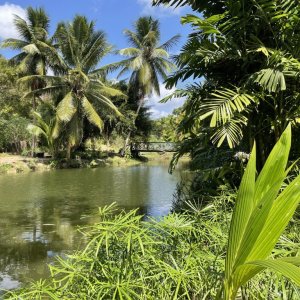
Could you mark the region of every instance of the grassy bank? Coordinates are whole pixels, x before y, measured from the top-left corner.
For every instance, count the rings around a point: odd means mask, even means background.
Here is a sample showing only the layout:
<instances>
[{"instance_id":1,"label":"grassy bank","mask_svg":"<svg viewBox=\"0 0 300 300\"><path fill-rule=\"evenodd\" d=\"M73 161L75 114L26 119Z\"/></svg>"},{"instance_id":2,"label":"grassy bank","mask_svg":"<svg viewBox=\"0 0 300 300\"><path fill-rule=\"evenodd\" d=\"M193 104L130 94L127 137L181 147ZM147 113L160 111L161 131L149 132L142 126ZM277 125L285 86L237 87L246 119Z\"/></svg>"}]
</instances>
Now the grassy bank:
<instances>
[{"instance_id":1,"label":"grassy bank","mask_svg":"<svg viewBox=\"0 0 300 300\"><path fill-rule=\"evenodd\" d=\"M51 163L49 160L45 160L27 157L22 157L24 156L5 154L0 154L0 174L10 174L23 173L35 171L43 171L50 170L51 168Z\"/></svg>"}]
</instances>

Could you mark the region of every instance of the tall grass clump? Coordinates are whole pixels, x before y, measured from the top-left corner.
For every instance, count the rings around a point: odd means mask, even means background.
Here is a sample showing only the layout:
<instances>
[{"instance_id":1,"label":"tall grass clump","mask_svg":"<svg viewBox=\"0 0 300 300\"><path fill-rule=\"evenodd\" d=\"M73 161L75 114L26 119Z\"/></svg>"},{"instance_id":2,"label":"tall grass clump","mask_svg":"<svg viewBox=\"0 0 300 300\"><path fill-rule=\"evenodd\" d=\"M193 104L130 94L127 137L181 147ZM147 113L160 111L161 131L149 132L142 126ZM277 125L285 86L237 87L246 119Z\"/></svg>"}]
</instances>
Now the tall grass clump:
<instances>
[{"instance_id":1,"label":"tall grass clump","mask_svg":"<svg viewBox=\"0 0 300 300\"><path fill-rule=\"evenodd\" d=\"M135 210L129 212L121 211L113 204L99 210L99 220L96 224L80 229L86 240L86 247L64 258L58 258L57 263L49 266L51 273L49 280L37 282L21 290L7 292L5 299L139 299L188 299L192 300L213 299L231 300L236 299L272 299L293 300L300 299L300 268L300 260L298 256L300 242L298 233L299 219L292 219L300 198L300 176L296 177L292 182L283 184L289 169L286 169L291 142L291 130L289 126L274 148L260 174L256 174L256 157L255 144L236 197L226 192L215 198L213 203L200 209L189 203L189 211L178 214L172 213L160 219L151 218L146 220Z\"/></svg>"}]
</instances>

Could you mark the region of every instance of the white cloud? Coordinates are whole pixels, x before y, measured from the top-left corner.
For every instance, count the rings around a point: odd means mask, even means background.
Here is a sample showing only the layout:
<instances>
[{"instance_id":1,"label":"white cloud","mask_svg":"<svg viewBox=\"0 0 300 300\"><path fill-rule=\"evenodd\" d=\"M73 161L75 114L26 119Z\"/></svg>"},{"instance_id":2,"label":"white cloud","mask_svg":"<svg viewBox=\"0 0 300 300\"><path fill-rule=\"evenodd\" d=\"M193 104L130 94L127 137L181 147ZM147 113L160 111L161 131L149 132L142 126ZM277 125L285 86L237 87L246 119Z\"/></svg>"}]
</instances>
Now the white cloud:
<instances>
[{"instance_id":1,"label":"white cloud","mask_svg":"<svg viewBox=\"0 0 300 300\"><path fill-rule=\"evenodd\" d=\"M167 115L171 114L173 110L183 105L185 101L185 98L174 98L165 103L160 103L160 100L169 95L175 91L175 87L170 90L166 89L165 85L161 83L160 86L160 91L161 95L159 96L157 95L153 95L147 99L146 105L150 107L151 117L154 119L156 119L167 116Z\"/></svg>"},{"instance_id":2,"label":"white cloud","mask_svg":"<svg viewBox=\"0 0 300 300\"><path fill-rule=\"evenodd\" d=\"M26 11L21 6L10 3L6 3L2 5L0 5L0 39L13 38L18 38L18 33L13 23L14 15L17 15L23 18L26 18Z\"/></svg>"},{"instance_id":3,"label":"white cloud","mask_svg":"<svg viewBox=\"0 0 300 300\"><path fill-rule=\"evenodd\" d=\"M152 6L152 0L137 0L138 5L139 4L143 7L142 10L142 14L145 15L165 16L172 15L180 15L182 11L183 8L181 7L174 8L166 5Z\"/></svg>"}]
</instances>

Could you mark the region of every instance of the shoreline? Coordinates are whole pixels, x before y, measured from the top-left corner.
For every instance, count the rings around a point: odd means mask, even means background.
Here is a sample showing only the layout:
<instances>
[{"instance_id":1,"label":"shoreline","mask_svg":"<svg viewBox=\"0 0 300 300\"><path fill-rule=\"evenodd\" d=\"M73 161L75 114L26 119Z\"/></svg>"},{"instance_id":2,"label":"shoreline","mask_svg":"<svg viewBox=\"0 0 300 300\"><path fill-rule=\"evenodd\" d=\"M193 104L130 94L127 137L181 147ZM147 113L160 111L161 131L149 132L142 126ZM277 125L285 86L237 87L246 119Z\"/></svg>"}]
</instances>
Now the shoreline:
<instances>
[{"instance_id":1,"label":"shoreline","mask_svg":"<svg viewBox=\"0 0 300 300\"><path fill-rule=\"evenodd\" d=\"M72 160L60 159L56 160L49 158L35 158L22 156L18 155L8 154L0 154L0 175L13 174L21 174L33 172L41 172L54 170L61 169L71 169L92 168L96 168L108 166L122 166L126 167L138 165L148 163L160 161L167 162L169 163L171 161L173 154L171 153L150 153L146 155L145 154L138 159L128 158L124 158L116 155L114 156L108 156L103 158L87 159L70 159Z\"/></svg>"}]
</instances>

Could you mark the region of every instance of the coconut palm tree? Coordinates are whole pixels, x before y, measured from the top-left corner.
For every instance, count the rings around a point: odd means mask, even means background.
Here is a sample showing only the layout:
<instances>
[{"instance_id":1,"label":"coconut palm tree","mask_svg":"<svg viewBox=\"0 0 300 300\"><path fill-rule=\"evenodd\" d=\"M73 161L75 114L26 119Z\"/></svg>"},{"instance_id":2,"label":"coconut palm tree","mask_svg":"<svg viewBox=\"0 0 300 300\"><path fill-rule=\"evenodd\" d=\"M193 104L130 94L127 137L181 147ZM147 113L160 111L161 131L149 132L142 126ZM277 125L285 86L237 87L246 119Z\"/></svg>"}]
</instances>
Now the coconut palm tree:
<instances>
[{"instance_id":1,"label":"coconut palm tree","mask_svg":"<svg viewBox=\"0 0 300 300\"><path fill-rule=\"evenodd\" d=\"M174 65L169 59L169 50L179 41L179 35L176 35L164 43L160 44L160 28L159 21L155 20L151 17L140 17L134 25L134 31L126 30L124 32L131 47L125 48L117 52L121 55L128 57L124 60L107 66L107 69L114 70L118 68L122 68L118 76L119 77L129 72L130 73L129 88L133 93L139 104L136 113L137 118L141 108L144 104L146 97L154 93L160 96L160 79L164 81L167 79L167 74L176 68ZM126 149L130 138L131 132L130 130L127 137L124 150Z\"/></svg>"},{"instance_id":2,"label":"coconut palm tree","mask_svg":"<svg viewBox=\"0 0 300 300\"><path fill-rule=\"evenodd\" d=\"M50 21L48 16L45 11L41 8L36 9L29 7L26 12L26 20L16 15L14 19L14 24L18 32L20 39L10 38L3 41L2 46L3 47L21 51L21 52L12 58L11 62L18 66L19 72L24 75L39 75L41 76L46 75L48 67L57 68L61 63L56 50L51 44L48 34L49 25ZM35 77L32 81L28 81L28 88L32 91L36 90L44 86L44 82L39 77ZM32 105L33 111L36 111L36 96L35 92L32 96ZM35 138L33 135L32 148L32 155L35 147Z\"/></svg>"},{"instance_id":3,"label":"coconut palm tree","mask_svg":"<svg viewBox=\"0 0 300 300\"><path fill-rule=\"evenodd\" d=\"M99 77L100 71L96 70L98 63L107 53L111 51L111 46L106 42L105 34L101 31L96 31L94 22L89 22L84 16L76 16L71 23L59 23L53 40L61 53L64 63L68 67L63 71L57 71L55 76L41 76L37 75L24 77L21 81L26 82L36 78L44 80L47 84L46 86L27 94L27 96L37 93L50 93L54 99L58 99L56 113L57 120L55 129L53 133L54 137L58 137L62 130L68 132L67 151L67 158L70 158L71 149L80 144L83 133L83 121L85 117L93 124L101 130L103 127L103 121L94 107L93 103L98 103L114 112L116 115L121 116L118 110L109 97L125 96L122 92L109 86L104 78Z\"/></svg>"}]
</instances>

